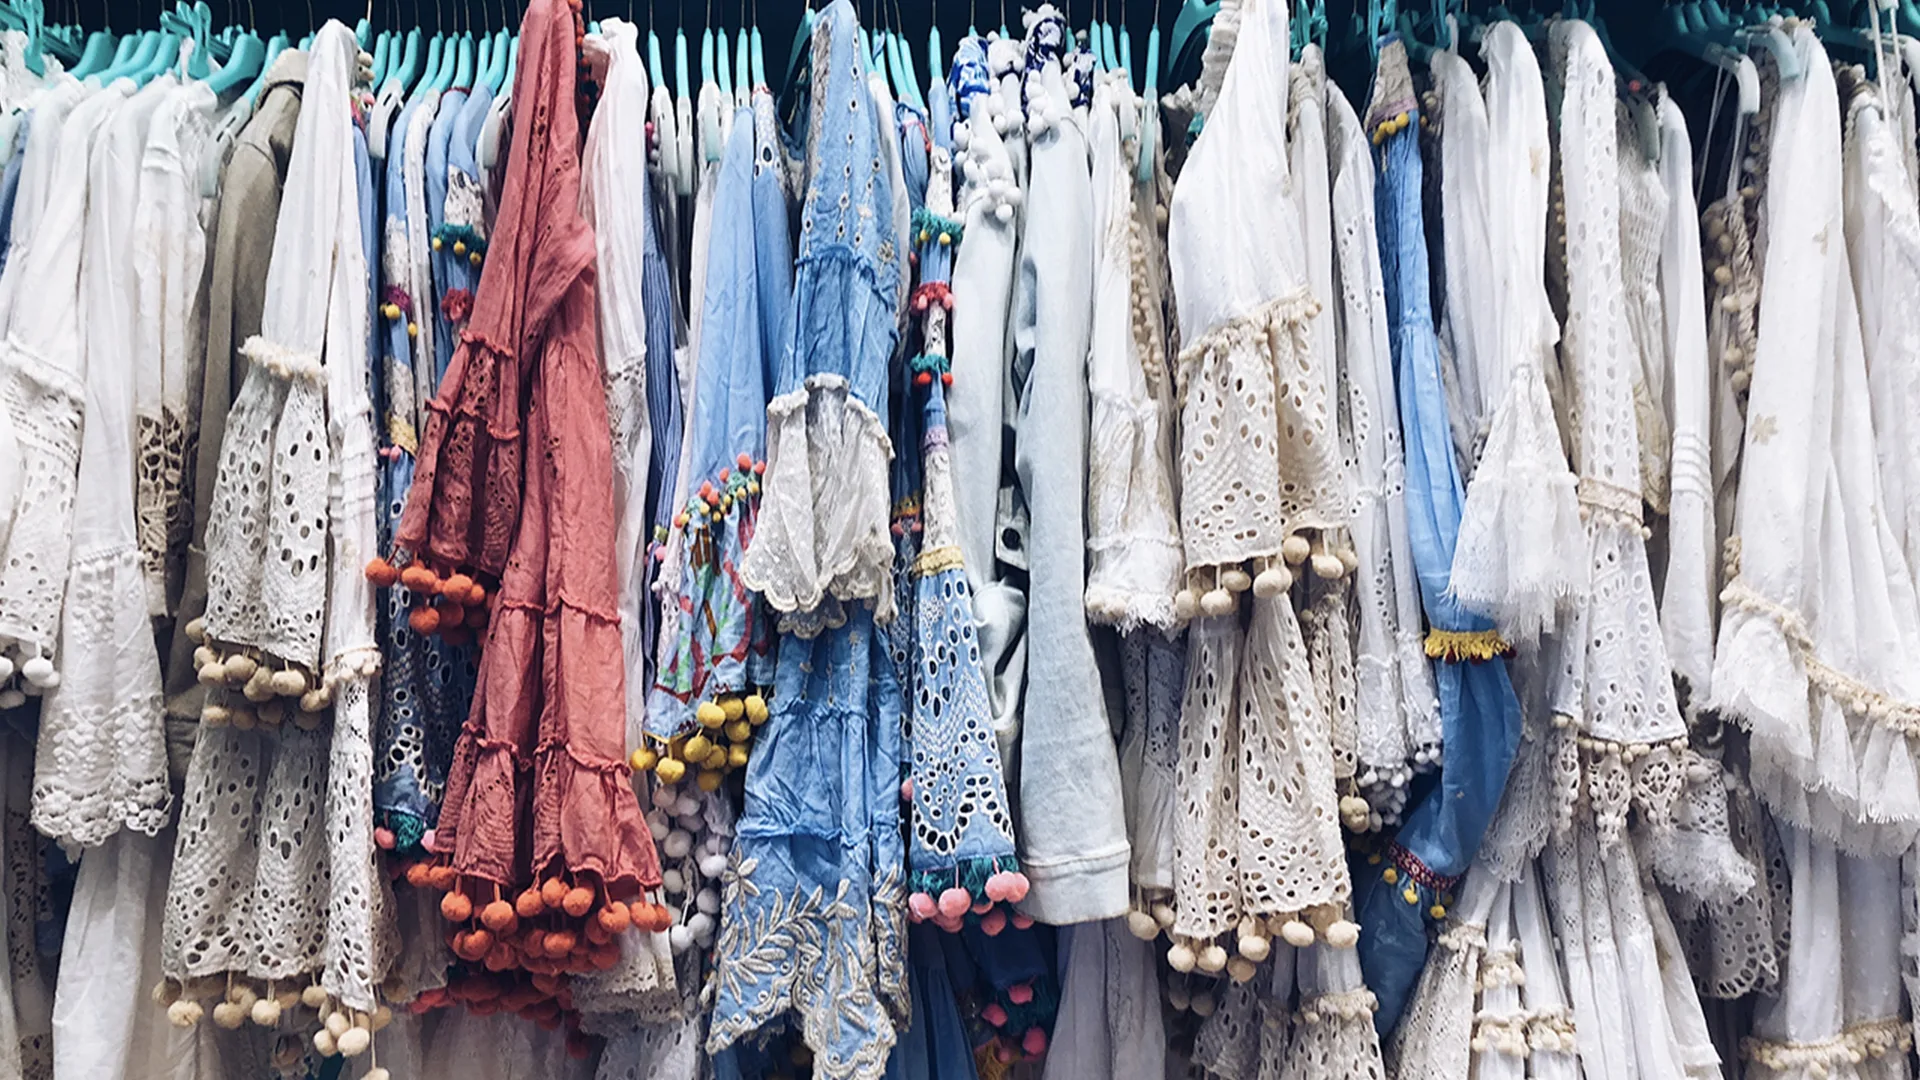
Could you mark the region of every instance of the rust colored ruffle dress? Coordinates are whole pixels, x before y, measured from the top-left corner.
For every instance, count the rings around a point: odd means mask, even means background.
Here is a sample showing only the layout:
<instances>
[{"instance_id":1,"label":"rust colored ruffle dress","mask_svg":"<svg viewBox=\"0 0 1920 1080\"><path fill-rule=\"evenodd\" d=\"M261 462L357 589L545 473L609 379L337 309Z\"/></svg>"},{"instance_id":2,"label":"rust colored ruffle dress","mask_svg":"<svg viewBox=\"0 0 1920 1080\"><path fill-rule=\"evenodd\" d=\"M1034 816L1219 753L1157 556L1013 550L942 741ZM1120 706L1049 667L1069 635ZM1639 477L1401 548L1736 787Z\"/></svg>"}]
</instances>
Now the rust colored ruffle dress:
<instances>
[{"instance_id":1,"label":"rust colored ruffle dress","mask_svg":"<svg viewBox=\"0 0 1920 1080\"><path fill-rule=\"evenodd\" d=\"M450 858L457 875L510 888L561 878L596 892L596 904L630 898L661 883L658 856L630 786L624 756L624 675L618 613L610 445L595 337L595 240L579 211L579 121L575 110L576 16L562 0L532 0L522 26L523 53L514 86L515 126L500 210L471 319L429 410L416 476L396 537L396 546L436 573L497 580L473 706L455 752L442 813L429 848Z\"/></svg>"}]
</instances>

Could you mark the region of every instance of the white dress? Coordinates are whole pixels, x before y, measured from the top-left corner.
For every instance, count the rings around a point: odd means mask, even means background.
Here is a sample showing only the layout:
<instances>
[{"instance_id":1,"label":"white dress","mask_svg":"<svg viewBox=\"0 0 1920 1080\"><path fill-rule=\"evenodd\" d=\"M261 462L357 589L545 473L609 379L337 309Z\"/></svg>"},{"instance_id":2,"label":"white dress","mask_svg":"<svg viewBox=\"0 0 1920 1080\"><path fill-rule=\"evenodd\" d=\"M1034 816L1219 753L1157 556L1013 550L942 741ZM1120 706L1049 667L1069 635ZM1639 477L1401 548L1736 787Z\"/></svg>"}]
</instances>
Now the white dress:
<instances>
[{"instance_id":1,"label":"white dress","mask_svg":"<svg viewBox=\"0 0 1920 1080\"><path fill-rule=\"evenodd\" d=\"M1504 639L1530 642L1587 586L1586 548L1572 473L1567 466L1545 380L1559 332L1541 272L1546 256L1550 161L1544 88L1532 47L1516 25L1504 21L1490 27L1481 47L1488 69L1484 108L1466 63L1443 52L1434 58L1442 82L1444 189L1448 204L1463 203L1460 213L1447 215L1448 314L1456 366L1474 373L1484 415L1475 433L1480 455L1467 490L1449 584L1452 594L1468 607L1495 620ZM1485 171L1480 184L1456 183L1455 173L1477 163ZM1485 228L1477 237L1470 231L1480 199Z\"/></svg>"},{"instance_id":2,"label":"white dress","mask_svg":"<svg viewBox=\"0 0 1920 1080\"><path fill-rule=\"evenodd\" d=\"M1374 214L1374 172L1368 139L1346 94L1330 86L1327 99L1332 218L1338 303L1338 370L1342 385L1340 405L1354 453L1355 469L1350 531L1357 564L1354 585L1358 615L1355 645L1358 779L1381 824L1397 820L1417 750L1437 750L1440 740L1439 708L1430 664L1424 654L1420 600L1415 581L1404 499L1404 462Z\"/></svg>"},{"instance_id":3,"label":"white dress","mask_svg":"<svg viewBox=\"0 0 1920 1080\"><path fill-rule=\"evenodd\" d=\"M1916 768L1914 738L1920 731L1920 619L1909 569L1895 539L1876 464L1868 377L1852 278L1844 244L1840 110L1823 48L1804 29L1793 39L1807 74L1782 84L1774 108L1770 183L1765 194L1765 265L1735 526L1713 678L1713 703L1751 730L1752 784L1777 816L1859 854L1901 852L1920 828L1920 769ZM1858 155L1873 135L1871 120L1851 144Z\"/></svg>"}]
</instances>

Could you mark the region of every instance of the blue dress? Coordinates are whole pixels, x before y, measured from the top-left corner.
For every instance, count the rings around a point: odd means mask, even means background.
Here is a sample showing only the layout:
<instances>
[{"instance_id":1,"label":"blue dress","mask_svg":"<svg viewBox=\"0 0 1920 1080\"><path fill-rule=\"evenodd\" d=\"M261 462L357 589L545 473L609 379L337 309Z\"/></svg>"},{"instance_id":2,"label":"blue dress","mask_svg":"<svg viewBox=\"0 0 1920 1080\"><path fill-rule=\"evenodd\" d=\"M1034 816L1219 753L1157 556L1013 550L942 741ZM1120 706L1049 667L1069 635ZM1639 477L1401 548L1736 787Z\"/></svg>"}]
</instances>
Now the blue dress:
<instances>
[{"instance_id":1,"label":"blue dress","mask_svg":"<svg viewBox=\"0 0 1920 1080\"><path fill-rule=\"evenodd\" d=\"M1428 254L1421 210L1423 176L1419 145L1418 110L1402 42L1391 36L1383 44L1367 123L1370 131L1392 120L1396 128L1381 145L1376 207L1391 343L1406 456L1406 499L1411 545L1429 629L1427 652L1434 659L1445 759L1436 781L1425 777L1412 796L1403 825L1383 856L1354 868L1362 970L1379 1003L1375 1023L1383 1036L1393 1030L1424 964L1428 943L1427 919L1443 919L1452 888L1471 863L1503 793L1520 734L1521 715L1492 622L1464 611L1446 592L1465 493L1454 454L1429 292Z\"/></svg>"}]
</instances>

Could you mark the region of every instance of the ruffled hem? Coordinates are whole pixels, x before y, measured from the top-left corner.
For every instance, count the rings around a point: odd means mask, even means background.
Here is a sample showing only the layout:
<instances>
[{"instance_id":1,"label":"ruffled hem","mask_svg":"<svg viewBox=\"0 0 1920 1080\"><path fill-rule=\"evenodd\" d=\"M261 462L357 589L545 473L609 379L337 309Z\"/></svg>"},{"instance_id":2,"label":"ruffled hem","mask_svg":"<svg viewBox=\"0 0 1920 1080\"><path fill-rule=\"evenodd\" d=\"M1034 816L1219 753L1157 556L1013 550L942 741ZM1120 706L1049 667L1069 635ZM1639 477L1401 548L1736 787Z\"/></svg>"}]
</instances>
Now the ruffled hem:
<instances>
[{"instance_id":1,"label":"ruffled hem","mask_svg":"<svg viewBox=\"0 0 1920 1080\"><path fill-rule=\"evenodd\" d=\"M1181 622L1176 613L1173 594L1156 591L1135 590L1122 585L1109 585L1090 581L1085 593L1085 609L1091 622L1116 626L1121 633L1129 633L1146 626L1167 632L1176 629ZM1179 562L1176 550L1175 565Z\"/></svg>"},{"instance_id":2,"label":"ruffled hem","mask_svg":"<svg viewBox=\"0 0 1920 1080\"><path fill-rule=\"evenodd\" d=\"M1716 708L1739 719L1750 731L1752 787L1778 816L1858 857L1896 855L1910 847L1920 830L1920 768L1915 761L1920 730L1920 706L1898 700L1821 661L1799 617L1735 579L1720 595L1727 611L1715 673Z\"/></svg>"},{"instance_id":3,"label":"ruffled hem","mask_svg":"<svg viewBox=\"0 0 1920 1080\"><path fill-rule=\"evenodd\" d=\"M1557 611L1584 591L1589 574L1582 558L1588 547L1576 492L1576 479L1567 467L1553 425L1551 405L1537 371L1525 365L1515 373L1507 395L1493 419L1491 434L1467 495L1454 552L1448 591L1463 607L1494 620L1509 638L1528 642L1552 627Z\"/></svg>"},{"instance_id":4,"label":"ruffled hem","mask_svg":"<svg viewBox=\"0 0 1920 1080\"><path fill-rule=\"evenodd\" d=\"M1704 902L1723 896L1746 895L1754 888L1756 880L1755 868L1735 847L1729 837L1678 827L1652 830L1649 846L1652 870L1661 883Z\"/></svg>"},{"instance_id":5,"label":"ruffled hem","mask_svg":"<svg viewBox=\"0 0 1920 1080\"><path fill-rule=\"evenodd\" d=\"M828 594L842 601L867 600L874 604L876 621L889 622L894 612L891 570L894 552L889 533L888 466L894 451L879 415L855 396L844 376L820 374L809 377L801 388L776 397L768 406L768 452L761 504L753 540L740 567L741 578L779 611L788 613L814 610Z\"/></svg>"},{"instance_id":6,"label":"ruffled hem","mask_svg":"<svg viewBox=\"0 0 1920 1080\"><path fill-rule=\"evenodd\" d=\"M257 333L248 338L239 351L245 357L281 378L322 383L325 373L321 356L317 351L295 349L272 341Z\"/></svg>"}]
</instances>

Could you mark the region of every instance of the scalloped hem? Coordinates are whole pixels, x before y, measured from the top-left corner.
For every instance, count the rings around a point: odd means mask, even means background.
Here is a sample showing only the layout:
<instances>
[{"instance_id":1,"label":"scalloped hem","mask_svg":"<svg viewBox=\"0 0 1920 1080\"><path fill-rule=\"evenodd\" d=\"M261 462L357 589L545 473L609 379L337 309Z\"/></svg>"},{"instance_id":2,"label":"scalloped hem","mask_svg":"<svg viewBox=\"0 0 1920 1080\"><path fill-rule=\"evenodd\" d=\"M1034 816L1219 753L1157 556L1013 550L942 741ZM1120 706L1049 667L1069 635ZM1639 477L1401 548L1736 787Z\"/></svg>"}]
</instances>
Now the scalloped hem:
<instances>
[{"instance_id":1,"label":"scalloped hem","mask_svg":"<svg viewBox=\"0 0 1920 1080\"><path fill-rule=\"evenodd\" d=\"M1713 901L1722 897L1748 894L1756 884L1756 868L1735 848L1730 838L1677 827L1653 831L1649 845L1652 870L1661 883L1703 902Z\"/></svg>"},{"instance_id":2,"label":"scalloped hem","mask_svg":"<svg viewBox=\"0 0 1920 1080\"><path fill-rule=\"evenodd\" d=\"M794 613L815 610L828 595L842 602L867 601L874 605L876 622L887 623L894 616L888 465L893 456L893 446L877 413L851 393L850 384L841 375L811 375L801 387L776 397L767 407L767 464L753 540L740 564L740 578L779 612Z\"/></svg>"}]
</instances>

